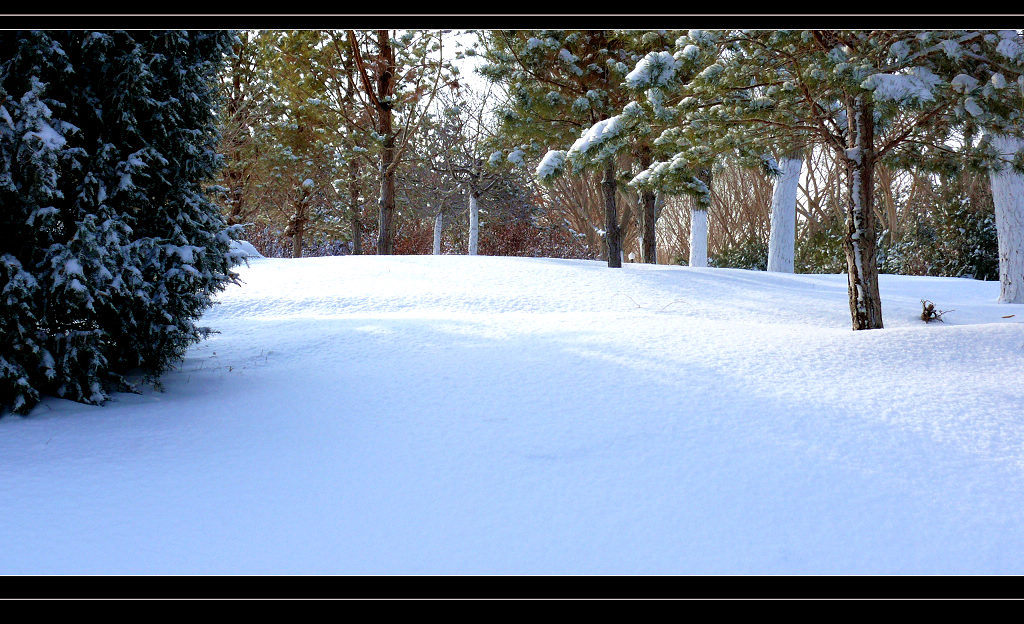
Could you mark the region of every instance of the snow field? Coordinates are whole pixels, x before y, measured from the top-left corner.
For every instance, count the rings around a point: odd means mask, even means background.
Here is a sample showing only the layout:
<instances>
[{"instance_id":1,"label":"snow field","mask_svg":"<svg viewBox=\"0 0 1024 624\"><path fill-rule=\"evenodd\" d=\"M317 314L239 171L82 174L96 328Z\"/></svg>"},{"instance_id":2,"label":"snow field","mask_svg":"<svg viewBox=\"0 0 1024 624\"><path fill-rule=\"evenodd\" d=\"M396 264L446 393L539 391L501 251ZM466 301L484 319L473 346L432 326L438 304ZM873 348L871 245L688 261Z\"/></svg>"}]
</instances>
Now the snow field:
<instances>
[{"instance_id":1,"label":"snow field","mask_svg":"<svg viewBox=\"0 0 1024 624\"><path fill-rule=\"evenodd\" d=\"M254 259L241 270L244 286L227 289L203 321L221 332L192 349L180 369L164 377L166 391L120 396L101 409L49 398L27 418L0 418L0 573L998 573L1024 571L1024 330L1024 305L996 304L998 282L881 275L885 330L850 331L845 277L629 264L617 271L592 261L456 256L361 256L290 260ZM922 297L950 312L943 323L924 324L919 317Z\"/></svg>"}]
</instances>

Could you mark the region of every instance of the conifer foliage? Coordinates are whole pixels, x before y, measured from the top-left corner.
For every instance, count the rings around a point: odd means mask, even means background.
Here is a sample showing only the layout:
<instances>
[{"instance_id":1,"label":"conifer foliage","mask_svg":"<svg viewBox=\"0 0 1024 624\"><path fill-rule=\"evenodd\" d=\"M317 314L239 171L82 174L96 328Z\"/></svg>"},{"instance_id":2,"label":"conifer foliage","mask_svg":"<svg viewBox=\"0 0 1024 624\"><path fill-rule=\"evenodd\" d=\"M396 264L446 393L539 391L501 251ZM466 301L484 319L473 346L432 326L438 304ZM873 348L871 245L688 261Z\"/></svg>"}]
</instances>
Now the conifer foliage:
<instances>
[{"instance_id":1,"label":"conifer foliage","mask_svg":"<svg viewBox=\"0 0 1024 624\"><path fill-rule=\"evenodd\" d=\"M101 403L112 388L130 388L124 374L141 371L152 381L169 368L205 332L195 323L215 293L237 278L230 270L240 257L230 249L232 232L202 186L215 174L220 158L216 153L216 90L213 82L233 39L232 32L164 31L102 32L30 32L0 31L0 410L26 414L46 394L89 403Z\"/></svg>"}]
</instances>

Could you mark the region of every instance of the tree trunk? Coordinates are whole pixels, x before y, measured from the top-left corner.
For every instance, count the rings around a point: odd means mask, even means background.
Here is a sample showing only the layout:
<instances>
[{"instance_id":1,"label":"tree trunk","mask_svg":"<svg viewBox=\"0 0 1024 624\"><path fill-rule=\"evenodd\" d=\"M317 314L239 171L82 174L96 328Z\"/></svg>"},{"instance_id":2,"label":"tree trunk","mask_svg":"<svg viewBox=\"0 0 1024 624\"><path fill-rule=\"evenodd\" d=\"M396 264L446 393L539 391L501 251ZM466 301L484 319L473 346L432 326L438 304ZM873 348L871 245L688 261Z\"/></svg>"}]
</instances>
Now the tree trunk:
<instances>
[{"instance_id":1,"label":"tree trunk","mask_svg":"<svg viewBox=\"0 0 1024 624\"><path fill-rule=\"evenodd\" d=\"M665 201L665 195L661 192L656 192L654 206L654 220L656 224L661 215ZM655 244L653 258L653 263L658 263L658 256L657 247ZM654 233L656 238L656 227Z\"/></svg>"},{"instance_id":2,"label":"tree trunk","mask_svg":"<svg viewBox=\"0 0 1024 624\"><path fill-rule=\"evenodd\" d=\"M227 186L229 190L227 222L230 226L241 223L245 220L244 189L244 168L241 150L244 141L240 136L241 132L237 130L230 135L231 154L226 171ZM228 117L232 124L238 124L236 117L240 108L241 92L241 82L239 62L241 45L237 45L233 48L236 59L233 64L232 94L226 105Z\"/></svg>"},{"instance_id":3,"label":"tree trunk","mask_svg":"<svg viewBox=\"0 0 1024 624\"><path fill-rule=\"evenodd\" d=\"M301 258L302 256L305 222L308 220L306 216L309 195L307 186L304 183L300 188L300 196L295 205L295 210L289 221L288 227L286 233L290 233L292 240L292 258Z\"/></svg>"},{"instance_id":4,"label":"tree trunk","mask_svg":"<svg viewBox=\"0 0 1024 624\"><path fill-rule=\"evenodd\" d=\"M395 206L395 172L392 165L394 158L394 146L395 138L391 130L391 113L389 109L383 117L388 122L380 124L386 128L384 144L381 157L381 186L379 204L379 228L377 244L377 254L394 254L394 231L393 233Z\"/></svg>"},{"instance_id":5,"label":"tree trunk","mask_svg":"<svg viewBox=\"0 0 1024 624\"><path fill-rule=\"evenodd\" d=\"M379 203L380 209L377 254L394 254L395 173L393 165L395 154L395 136L393 130L393 115L390 101L394 91L395 69L394 51L390 43L390 35L388 30L378 30L379 58L384 67L378 78L377 99L382 103L379 109L379 134L384 137L381 159L381 189Z\"/></svg>"},{"instance_id":6,"label":"tree trunk","mask_svg":"<svg viewBox=\"0 0 1024 624\"><path fill-rule=\"evenodd\" d=\"M350 214L349 214L353 255L358 255L362 254L362 235L361 206L359 202L358 164L353 164L350 170L349 193Z\"/></svg>"},{"instance_id":7,"label":"tree trunk","mask_svg":"<svg viewBox=\"0 0 1024 624\"><path fill-rule=\"evenodd\" d=\"M690 236L689 243L690 248L688 262L689 266L698 267L708 267L707 249L708 233L708 210L696 206L691 208Z\"/></svg>"},{"instance_id":8,"label":"tree trunk","mask_svg":"<svg viewBox=\"0 0 1024 624\"><path fill-rule=\"evenodd\" d=\"M788 155L779 162L782 174L776 181L771 204L770 233L767 271L794 273L796 206L796 198L803 161L801 154L797 151Z\"/></svg>"},{"instance_id":9,"label":"tree trunk","mask_svg":"<svg viewBox=\"0 0 1024 624\"><path fill-rule=\"evenodd\" d=\"M357 212L353 211L350 217L350 224L352 245L351 250L352 255L360 255L363 253L362 246L362 224Z\"/></svg>"},{"instance_id":10,"label":"tree trunk","mask_svg":"<svg viewBox=\"0 0 1024 624\"><path fill-rule=\"evenodd\" d=\"M236 225L245 221L245 195L242 180L243 174L239 171L233 170L228 173L229 189L230 189L229 202L229 211L227 217L227 221L228 225Z\"/></svg>"},{"instance_id":11,"label":"tree trunk","mask_svg":"<svg viewBox=\"0 0 1024 624\"><path fill-rule=\"evenodd\" d=\"M883 328L882 313L878 281L876 251L877 243L873 202L874 138L873 106L862 96L851 99L847 105L849 124L847 149L843 158L847 178L846 217L847 232L844 242L848 265L848 290L853 330Z\"/></svg>"},{"instance_id":12,"label":"tree trunk","mask_svg":"<svg viewBox=\"0 0 1024 624\"><path fill-rule=\"evenodd\" d=\"M990 172L990 180L995 209L999 260L1000 294L998 303L1024 303L1024 177L1006 164L1001 169ZM992 144L1004 160L1010 160L1017 151L1024 150L1024 140L1004 135L994 135Z\"/></svg>"},{"instance_id":13,"label":"tree trunk","mask_svg":"<svg viewBox=\"0 0 1024 624\"><path fill-rule=\"evenodd\" d=\"M441 241L443 225L443 212L438 212L435 218L433 234L433 255L441 255Z\"/></svg>"},{"instance_id":14,"label":"tree trunk","mask_svg":"<svg viewBox=\"0 0 1024 624\"><path fill-rule=\"evenodd\" d=\"M292 235L292 258L301 258L302 256L304 228L300 225L298 225Z\"/></svg>"},{"instance_id":15,"label":"tree trunk","mask_svg":"<svg viewBox=\"0 0 1024 624\"><path fill-rule=\"evenodd\" d=\"M708 267L708 209L710 205L710 198L707 205L703 204L694 196L691 210L689 266ZM712 185L712 173L710 168L700 170L698 176L706 185L710 193Z\"/></svg>"},{"instance_id":16,"label":"tree trunk","mask_svg":"<svg viewBox=\"0 0 1024 624\"><path fill-rule=\"evenodd\" d=\"M602 188L605 207L605 237L607 252L607 262L609 268L622 268L622 259L621 234L619 228L616 201L617 182L615 177L616 173L616 166L614 159L610 158L606 161L602 183Z\"/></svg>"},{"instance_id":17,"label":"tree trunk","mask_svg":"<svg viewBox=\"0 0 1024 624\"><path fill-rule=\"evenodd\" d=\"M640 216L642 236L641 254L643 263L657 263L656 245L657 195L653 190L644 190L640 192L641 205ZM652 160L650 148L645 146L639 151L638 158L641 169L647 169L651 164Z\"/></svg>"},{"instance_id":18,"label":"tree trunk","mask_svg":"<svg viewBox=\"0 0 1024 624\"><path fill-rule=\"evenodd\" d=\"M313 189L313 183L311 179L306 179L297 188L298 198L295 203L293 213L289 219L285 234L292 237L292 258L302 258L304 233L306 224L309 220L308 215L308 209Z\"/></svg>"},{"instance_id":19,"label":"tree trunk","mask_svg":"<svg viewBox=\"0 0 1024 624\"><path fill-rule=\"evenodd\" d=\"M479 194L471 188L469 190L469 215L470 219L469 236L469 242L468 255L477 255L478 251L479 227L479 209L478 200Z\"/></svg>"}]
</instances>

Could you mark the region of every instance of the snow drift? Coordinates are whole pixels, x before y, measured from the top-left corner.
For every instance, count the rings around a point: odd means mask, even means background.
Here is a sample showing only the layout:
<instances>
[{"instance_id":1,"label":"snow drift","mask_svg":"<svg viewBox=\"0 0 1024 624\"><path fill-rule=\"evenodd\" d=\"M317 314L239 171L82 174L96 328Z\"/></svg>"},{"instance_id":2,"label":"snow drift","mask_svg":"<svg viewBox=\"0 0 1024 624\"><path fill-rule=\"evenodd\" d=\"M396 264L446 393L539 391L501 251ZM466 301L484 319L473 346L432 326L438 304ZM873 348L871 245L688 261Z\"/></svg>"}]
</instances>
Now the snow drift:
<instances>
[{"instance_id":1,"label":"snow drift","mask_svg":"<svg viewBox=\"0 0 1024 624\"><path fill-rule=\"evenodd\" d=\"M48 398L27 418L0 418L0 573L1024 573L1024 329L1024 305L996 304L999 283L949 278L881 276L886 330L850 331L844 275L801 275L632 264L617 272L591 261L457 256L351 257L253 260L240 270L245 285L226 290L202 321L221 332L191 349L181 368L165 377L166 391L120 396L101 408ZM925 297L947 311L944 323L924 324L918 316Z\"/></svg>"}]
</instances>

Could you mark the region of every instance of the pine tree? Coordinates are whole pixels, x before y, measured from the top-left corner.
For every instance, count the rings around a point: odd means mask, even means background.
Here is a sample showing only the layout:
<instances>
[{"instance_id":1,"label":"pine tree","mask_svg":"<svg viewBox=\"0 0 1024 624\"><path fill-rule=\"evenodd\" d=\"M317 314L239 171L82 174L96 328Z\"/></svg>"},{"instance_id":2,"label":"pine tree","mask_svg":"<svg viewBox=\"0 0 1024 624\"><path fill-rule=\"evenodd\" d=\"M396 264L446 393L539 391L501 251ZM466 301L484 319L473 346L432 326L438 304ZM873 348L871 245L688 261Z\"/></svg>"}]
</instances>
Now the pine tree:
<instances>
[{"instance_id":1,"label":"pine tree","mask_svg":"<svg viewBox=\"0 0 1024 624\"><path fill-rule=\"evenodd\" d=\"M562 173L567 153L560 148L584 139L588 145L598 141L598 136L586 136L590 128L612 117L630 98L622 80L630 67L640 56L638 49L643 46L664 45L663 33L650 32L644 42L638 33L596 30L590 31L542 30L538 31L492 31L484 37L484 56L489 62L479 70L489 79L506 87L510 96L507 104L497 111L504 136L530 157L548 152L537 169L537 177L547 183ZM622 239L616 195L619 191L619 151L602 149L586 154L578 150L578 157L568 163L575 174L589 169L602 172L601 186L604 214L602 231L609 267L622 267ZM622 153L623 159L643 158L642 149L635 154L626 149ZM599 135L608 127L593 131Z\"/></svg>"},{"instance_id":2,"label":"pine tree","mask_svg":"<svg viewBox=\"0 0 1024 624\"><path fill-rule=\"evenodd\" d=\"M783 154L805 146L818 146L832 151L845 167L846 252L853 329L882 328L882 311L878 287L877 242L873 176L877 163L940 169L958 161L993 170L1001 163L991 137L978 140L972 128L981 126L996 134L1021 136L1024 132L1020 110L1024 47L1015 31L692 31L677 40L669 57L681 65L696 64L692 78L653 85L647 101L671 110L675 121L653 142L675 152L668 160L655 162L633 182L662 187L691 178L693 170L710 159L730 154L753 165L759 158L766 169L781 174L771 151ZM1023 155L1002 153L1019 172ZM1024 242L1024 236L1010 235L1000 240ZM1024 220L1003 219L1009 228Z\"/></svg>"},{"instance_id":3,"label":"pine tree","mask_svg":"<svg viewBox=\"0 0 1024 624\"><path fill-rule=\"evenodd\" d=\"M218 125L221 136L219 151L225 155L225 165L221 172L221 181L225 194L223 202L229 224L247 223L259 208L259 197L266 195L260 187L259 165L262 153L266 152L267 134L266 120L276 117L272 99L276 96L270 69L271 61L277 54L273 46L274 32L244 32L239 33L220 81L222 103Z\"/></svg>"},{"instance_id":4,"label":"pine tree","mask_svg":"<svg viewBox=\"0 0 1024 624\"><path fill-rule=\"evenodd\" d=\"M212 295L236 278L229 268L240 258L229 250L232 232L204 188L219 166L215 125L216 74L234 38L230 32L6 32L0 33L0 241L0 406L25 415L44 393L93 404L105 401L111 388L131 388L124 374L138 370L154 381L205 334L195 322L212 301Z\"/></svg>"}]
</instances>

